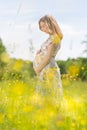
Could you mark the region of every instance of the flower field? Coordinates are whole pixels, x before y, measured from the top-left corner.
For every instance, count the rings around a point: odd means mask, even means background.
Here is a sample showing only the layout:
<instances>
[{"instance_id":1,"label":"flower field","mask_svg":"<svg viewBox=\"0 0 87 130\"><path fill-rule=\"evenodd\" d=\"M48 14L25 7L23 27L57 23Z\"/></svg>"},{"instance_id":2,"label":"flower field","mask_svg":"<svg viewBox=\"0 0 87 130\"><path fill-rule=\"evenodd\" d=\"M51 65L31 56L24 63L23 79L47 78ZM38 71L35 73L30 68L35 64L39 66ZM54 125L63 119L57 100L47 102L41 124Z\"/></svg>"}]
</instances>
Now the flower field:
<instances>
[{"instance_id":1,"label":"flower field","mask_svg":"<svg viewBox=\"0 0 87 130\"><path fill-rule=\"evenodd\" d=\"M53 89L52 83L47 84L45 83L40 83L39 81L39 87L37 80L33 78L26 81L15 80L1 81L0 84L0 130L86 130L87 128L87 111L86 113L87 107L87 84L86 82L78 81L70 81L66 79L62 79L63 87L63 95L61 96L57 96L56 92L58 91Z\"/></svg>"}]
</instances>

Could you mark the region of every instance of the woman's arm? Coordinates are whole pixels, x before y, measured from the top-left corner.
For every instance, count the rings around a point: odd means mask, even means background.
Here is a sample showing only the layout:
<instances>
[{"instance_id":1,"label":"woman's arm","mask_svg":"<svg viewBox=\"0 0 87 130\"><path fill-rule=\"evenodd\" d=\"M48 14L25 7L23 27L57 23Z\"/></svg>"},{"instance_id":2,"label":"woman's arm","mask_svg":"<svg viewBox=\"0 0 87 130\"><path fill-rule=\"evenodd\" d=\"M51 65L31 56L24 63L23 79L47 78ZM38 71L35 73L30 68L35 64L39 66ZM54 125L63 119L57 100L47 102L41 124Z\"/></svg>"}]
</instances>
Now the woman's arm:
<instances>
[{"instance_id":1,"label":"woman's arm","mask_svg":"<svg viewBox=\"0 0 87 130\"><path fill-rule=\"evenodd\" d=\"M62 31L59 26L58 24L58 28L56 29L58 29L58 33L60 37L61 41L63 39L63 35Z\"/></svg>"},{"instance_id":2,"label":"woman's arm","mask_svg":"<svg viewBox=\"0 0 87 130\"><path fill-rule=\"evenodd\" d=\"M47 52L42 61L37 68L34 68L34 69L36 73L36 74L40 73L41 70L49 63L51 58L56 46L55 45L54 43L50 43L48 47Z\"/></svg>"}]
</instances>

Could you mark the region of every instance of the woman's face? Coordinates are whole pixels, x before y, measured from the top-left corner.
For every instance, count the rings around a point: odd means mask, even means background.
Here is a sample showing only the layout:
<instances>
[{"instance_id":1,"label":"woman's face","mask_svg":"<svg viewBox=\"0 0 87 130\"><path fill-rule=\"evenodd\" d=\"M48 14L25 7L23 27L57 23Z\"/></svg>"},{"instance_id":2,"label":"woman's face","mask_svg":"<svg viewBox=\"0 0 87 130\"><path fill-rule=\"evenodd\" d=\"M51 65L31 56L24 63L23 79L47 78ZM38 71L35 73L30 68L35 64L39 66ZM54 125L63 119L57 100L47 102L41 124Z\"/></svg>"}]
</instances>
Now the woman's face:
<instances>
[{"instance_id":1,"label":"woman's face","mask_svg":"<svg viewBox=\"0 0 87 130\"><path fill-rule=\"evenodd\" d=\"M42 22L41 20L40 25L40 27L41 31L45 32L49 34L52 34L52 29L51 31L47 23L46 22Z\"/></svg>"}]
</instances>

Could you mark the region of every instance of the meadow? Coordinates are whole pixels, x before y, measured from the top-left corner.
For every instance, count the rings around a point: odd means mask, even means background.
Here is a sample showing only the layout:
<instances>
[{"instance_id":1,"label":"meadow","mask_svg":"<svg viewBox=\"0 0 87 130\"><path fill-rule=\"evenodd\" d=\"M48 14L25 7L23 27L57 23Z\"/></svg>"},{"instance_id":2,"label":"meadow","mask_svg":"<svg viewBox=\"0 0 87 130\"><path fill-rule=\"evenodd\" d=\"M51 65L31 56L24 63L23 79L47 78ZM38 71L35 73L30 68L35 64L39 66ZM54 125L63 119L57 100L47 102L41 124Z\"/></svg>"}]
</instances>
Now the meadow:
<instances>
[{"instance_id":1,"label":"meadow","mask_svg":"<svg viewBox=\"0 0 87 130\"><path fill-rule=\"evenodd\" d=\"M86 130L87 128L87 111L86 113L87 107L87 83L80 80L76 81L63 78L62 80L63 88L63 94L60 98L56 96L55 95L55 91L54 93L52 83L39 83L40 86L36 89L38 82L35 77L26 81L18 80L11 80L5 81L5 80L0 82L0 130Z\"/></svg>"},{"instance_id":2,"label":"meadow","mask_svg":"<svg viewBox=\"0 0 87 130\"><path fill-rule=\"evenodd\" d=\"M38 81L38 80L33 69L32 63L29 61L25 61L21 59L18 59L10 58L5 48L2 43L2 41L0 38L0 130L87 130L87 76L87 58L69 59L66 61L58 61L58 64L61 72L63 89L61 92L58 86L55 90L55 82L52 80L54 75L51 74L53 73L49 73L48 80L42 82Z\"/></svg>"}]
</instances>

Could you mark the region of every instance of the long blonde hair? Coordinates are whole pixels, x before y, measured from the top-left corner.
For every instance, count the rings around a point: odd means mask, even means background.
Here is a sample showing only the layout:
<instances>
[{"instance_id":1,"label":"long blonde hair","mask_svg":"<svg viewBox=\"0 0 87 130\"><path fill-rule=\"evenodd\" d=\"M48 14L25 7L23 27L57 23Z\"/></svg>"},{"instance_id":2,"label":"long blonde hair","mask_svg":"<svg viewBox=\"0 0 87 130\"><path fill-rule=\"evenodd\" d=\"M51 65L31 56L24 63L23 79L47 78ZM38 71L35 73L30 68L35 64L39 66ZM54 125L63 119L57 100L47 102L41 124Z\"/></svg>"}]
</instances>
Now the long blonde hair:
<instances>
[{"instance_id":1,"label":"long blonde hair","mask_svg":"<svg viewBox=\"0 0 87 130\"><path fill-rule=\"evenodd\" d=\"M44 16L41 18L40 17L39 23L39 27L41 30L40 23L41 22L46 22L48 25L49 29L51 29L54 35L55 33L59 35L62 40L63 35L61 30L58 24L55 19L51 16L50 15L46 15Z\"/></svg>"}]
</instances>

